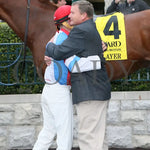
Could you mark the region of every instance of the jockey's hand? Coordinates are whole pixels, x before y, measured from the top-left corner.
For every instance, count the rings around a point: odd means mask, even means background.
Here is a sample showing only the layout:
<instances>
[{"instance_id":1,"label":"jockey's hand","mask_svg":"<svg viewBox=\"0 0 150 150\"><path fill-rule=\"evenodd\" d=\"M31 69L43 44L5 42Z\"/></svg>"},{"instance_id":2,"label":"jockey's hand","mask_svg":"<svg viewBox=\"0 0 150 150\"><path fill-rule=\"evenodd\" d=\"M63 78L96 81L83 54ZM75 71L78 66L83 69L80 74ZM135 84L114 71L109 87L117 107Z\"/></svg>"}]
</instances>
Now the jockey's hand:
<instances>
[{"instance_id":1,"label":"jockey's hand","mask_svg":"<svg viewBox=\"0 0 150 150\"><path fill-rule=\"evenodd\" d=\"M46 64L46 65L50 65L51 63L51 58L47 56L46 57L45 55L44 60Z\"/></svg>"},{"instance_id":2,"label":"jockey's hand","mask_svg":"<svg viewBox=\"0 0 150 150\"><path fill-rule=\"evenodd\" d=\"M54 37L56 36L53 36L50 40L49 42L53 42L54 41Z\"/></svg>"},{"instance_id":3,"label":"jockey's hand","mask_svg":"<svg viewBox=\"0 0 150 150\"><path fill-rule=\"evenodd\" d=\"M102 42L102 46L103 52L107 50L107 42L106 44L103 40Z\"/></svg>"}]
</instances>

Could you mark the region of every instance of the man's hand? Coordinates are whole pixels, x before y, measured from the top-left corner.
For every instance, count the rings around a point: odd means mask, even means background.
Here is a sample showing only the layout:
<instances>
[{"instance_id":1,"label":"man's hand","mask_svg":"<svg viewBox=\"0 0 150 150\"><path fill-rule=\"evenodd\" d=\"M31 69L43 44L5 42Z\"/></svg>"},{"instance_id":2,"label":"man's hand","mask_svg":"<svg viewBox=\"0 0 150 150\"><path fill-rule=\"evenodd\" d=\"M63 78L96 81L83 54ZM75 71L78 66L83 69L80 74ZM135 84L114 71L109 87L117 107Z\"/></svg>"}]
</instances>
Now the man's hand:
<instances>
[{"instance_id":1,"label":"man's hand","mask_svg":"<svg viewBox=\"0 0 150 150\"><path fill-rule=\"evenodd\" d=\"M107 42L106 44L103 40L102 42L102 46L103 52L107 50Z\"/></svg>"},{"instance_id":2,"label":"man's hand","mask_svg":"<svg viewBox=\"0 0 150 150\"><path fill-rule=\"evenodd\" d=\"M135 1L136 0L127 0L127 3L131 4L131 3Z\"/></svg>"},{"instance_id":3,"label":"man's hand","mask_svg":"<svg viewBox=\"0 0 150 150\"><path fill-rule=\"evenodd\" d=\"M45 55L44 60L46 64L46 65L50 65L51 63L51 58L47 56L46 57Z\"/></svg>"},{"instance_id":4,"label":"man's hand","mask_svg":"<svg viewBox=\"0 0 150 150\"><path fill-rule=\"evenodd\" d=\"M121 0L115 0L115 2L117 5L120 1Z\"/></svg>"}]
</instances>

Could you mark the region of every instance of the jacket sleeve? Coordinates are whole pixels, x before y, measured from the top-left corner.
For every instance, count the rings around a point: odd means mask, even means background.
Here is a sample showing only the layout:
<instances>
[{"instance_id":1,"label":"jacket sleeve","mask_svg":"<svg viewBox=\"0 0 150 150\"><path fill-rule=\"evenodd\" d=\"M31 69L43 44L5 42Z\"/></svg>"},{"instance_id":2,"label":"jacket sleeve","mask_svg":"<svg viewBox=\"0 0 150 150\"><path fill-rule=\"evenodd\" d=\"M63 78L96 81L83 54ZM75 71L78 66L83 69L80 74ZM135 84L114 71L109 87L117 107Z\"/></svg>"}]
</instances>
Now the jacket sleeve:
<instances>
[{"instance_id":1,"label":"jacket sleeve","mask_svg":"<svg viewBox=\"0 0 150 150\"><path fill-rule=\"evenodd\" d=\"M117 11L118 4L115 3L115 0L113 0L111 4L108 8L106 12L107 14L110 13Z\"/></svg>"},{"instance_id":2,"label":"jacket sleeve","mask_svg":"<svg viewBox=\"0 0 150 150\"><path fill-rule=\"evenodd\" d=\"M74 73L87 72L85 71L97 70L101 69L101 61L99 56L97 55L90 56L86 57L81 57L81 58L75 55L73 56L72 56L68 58L65 60L65 64L69 70L70 72Z\"/></svg>"},{"instance_id":3,"label":"jacket sleeve","mask_svg":"<svg viewBox=\"0 0 150 150\"><path fill-rule=\"evenodd\" d=\"M65 59L69 57L79 53L83 51L84 49L85 51L85 44L84 46L85 42L84 44L85 35L84 31L79 29L79 28L74 27L70 33L67 39L60 45L55 45L55 44L50 42L50 43L47 44L46 48L45 55L53 58L57 60L60 60Z\"/></svg>"},{"instance_id":4,"label":"jacket sleeve","mask_svg":"<svg viewBox=\"0 0 150 150\"><path fill-rule=\"evenodd\" d=\"M139 0L138 3L139 3L140 11L141 11L145 10L150 9L150 6L145 2L141 0Z\"/></svg>"}]
</instances>

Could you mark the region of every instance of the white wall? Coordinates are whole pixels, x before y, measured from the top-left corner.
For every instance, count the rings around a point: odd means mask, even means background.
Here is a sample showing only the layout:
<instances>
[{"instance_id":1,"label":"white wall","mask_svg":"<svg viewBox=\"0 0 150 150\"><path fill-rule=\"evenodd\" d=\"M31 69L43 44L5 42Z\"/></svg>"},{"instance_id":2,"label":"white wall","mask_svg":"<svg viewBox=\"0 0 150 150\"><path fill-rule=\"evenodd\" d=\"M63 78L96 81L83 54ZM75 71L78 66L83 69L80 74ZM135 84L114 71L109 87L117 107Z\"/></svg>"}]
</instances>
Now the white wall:
<instances>
[{"instance_id":1,"label":"white wall","mask_svg":"<svg viewBox=\"0 0 150 150\"><path fill-rule=\"evenodd\" d=\"M145 91L143 92L112 92L112 97L110 101L108 109L107 126L107 135L109 147L113 147L118 148L122 147L125 148L133 148L137 147L146 148L150 148L150 91ZM17 148L24 149L31 149L33 145L42 126L42 119L40 103L40 99L41 95L39 94L32 94L30 95L0 95L0 149L4 150L7 149ZM76 113L74 109L74 116L75 120L74 127L74 147L78 146L77 144ZM53 146L55 148L55 142Z\"/></svg>"}]
</instances>

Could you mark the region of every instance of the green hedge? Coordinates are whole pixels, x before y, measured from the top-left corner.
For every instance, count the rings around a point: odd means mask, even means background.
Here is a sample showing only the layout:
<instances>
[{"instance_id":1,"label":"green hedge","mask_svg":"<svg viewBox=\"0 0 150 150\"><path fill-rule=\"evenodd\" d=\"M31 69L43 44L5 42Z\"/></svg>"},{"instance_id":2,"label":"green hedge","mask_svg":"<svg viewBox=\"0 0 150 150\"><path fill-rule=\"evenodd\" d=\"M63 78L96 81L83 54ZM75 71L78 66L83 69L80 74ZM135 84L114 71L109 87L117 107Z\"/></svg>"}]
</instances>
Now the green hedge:
<instances>
[{"instance_id":1,"label":"green hedge","mask_svg":"<svg viewBox=\"0 0 150 150\"><path fill-rule=\"evenodd\" d=\"M115 91L149 91L150 89L150 81L148 81L147 76L148 73L150 76L150 69L146 68L142 68L144 69L141 69L138 71L130 75L128 78L129 80L131 77L132 81L128 80L130 81L125 80L125 79L121 82L113 81L112 84L112 90ZM138 73L140 73L140 77L141 81L136 81L137 80L138 76ZM132 80L136 80L134 81Z\"/></svg>"},{"instance_id":2,"label":"green hedge","mask_svg":"<svg viewBox=\"0 0 150 150\"><path fill-rule=\"evenodd\" d=\"M42 92L43 84L38 84L36 85L19 85L7 86L1 85L0 88L0 94L27 94L36 93L40 93ZM23 45L19 45L21 46L19 47L15 45L9 47L9 52L6 46L0 46L0 66L5 66L12 63L17 57L15 57L19 55L20 50L21 49L23 48ZM18 37L10 27L5 23L0 23L0 43L22 43L21 39L19 38ZM14 65L8 68L4 68L0 69L0 82L2 82L7 84L9 79L10 84L11 83L13 83L17 82L15 73L16 71L16 65L17 63L20 64L18 68L20 69L19 72L21 72L22 64L20 63L21 59L21 57L18 62ZM33 80L33 70L34 66L32 62L30 62L28 65L28 73L29 75L28 82L32 82ZM18 73L22 75L22 80L19 80L20 83L24 83L25 82L24 80L25 74ZM31 56L32 55L29 49L27 51L27 56ZM17 51L17 55L16 54L16 48L20 49L19 50ZM32 58L30 58L31 60L32 61ZM8 60L7 62L5 61ZM38 80L39 82L39 79Z\"/></svg>"},{"instance_id":3,"label":"green hedge","mask_svg":"<svg viewBox=\"0 0 150 150\"><path fill-rule=\"evenodd\" d=\"M5 23L3 22L1 23L0 24L0 43L18 43L23 42L19 39L21 38L17 38L19 37L15 34L14 34L13 30Z\"/></svg>"},{"instance_id":4,"label":"green hedge","mask_svg":"<svg viewBox=\"0 0 150 150\"><path fill-rule=\"evenodd\" d=\"M3 94L25 94L40 93L42 92L43 86L45 84L38 84L36 85L22 85L4 86L0 85L0 93ZM121 82L116 81L111 83L112 85L112 91L143 91L150 90L150 83L149 81L145 82L143 81L126 82L125 80ZM18 43L22 42L12 30L6 23L0 23L0 43ZM9 76L10 79L9 79L11 83L15 82L14 71L14 67L10 67L12 68L6 69L0 69L0 79L5 83L7 83L8 77L8 69L11 73ZM1 62L4 60L6 60L7 56L6 54L0 54L0 65L6 65ZM33 64L28 66L30 71L29 74L31 74L31 78L32 77L33 71ZM12 61L16 59L16 55L12 54L10 56L10 62L12 59ZM1 45L0 49L0 53L6 51L6 47L2 47ZM10 51L12 52L17 48L14 46L12 47L11 47ZM132 79L137 78L137 74L132 74ZM146 73L145 69L143 69L142 74L140 74L144 76ZM30 49L29 51L28 49L27 55L31 55ZM31 80L28 82L32 82L33 78L28 79ZM21 82L25 82L23 79Z\"/></svg>"}]
</instances>

